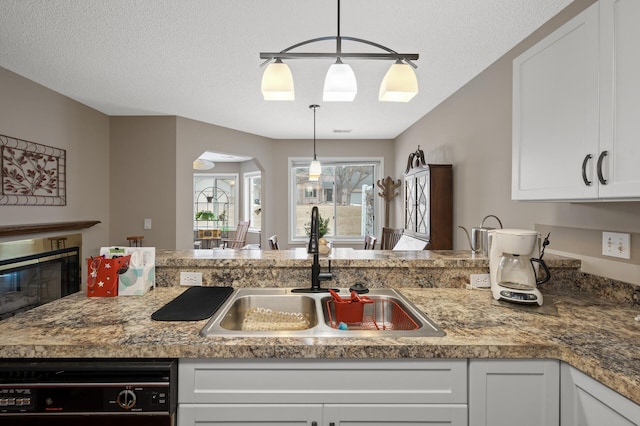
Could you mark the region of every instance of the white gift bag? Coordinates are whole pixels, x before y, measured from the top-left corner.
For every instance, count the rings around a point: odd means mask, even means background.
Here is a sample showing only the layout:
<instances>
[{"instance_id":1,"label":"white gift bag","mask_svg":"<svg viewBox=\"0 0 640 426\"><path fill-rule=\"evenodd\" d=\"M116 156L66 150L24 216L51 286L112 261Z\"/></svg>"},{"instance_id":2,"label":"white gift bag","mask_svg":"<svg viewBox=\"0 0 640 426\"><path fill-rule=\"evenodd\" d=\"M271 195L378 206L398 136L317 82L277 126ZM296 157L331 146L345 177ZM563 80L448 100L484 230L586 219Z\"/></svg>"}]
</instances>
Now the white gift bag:
<instances>
[{"instance_id":1,"label":"white gift bag","mask_svg":"<svg viewBox=\"0 0 640 426\"><path fill-rule=\"evenodd\" d=\"M129 266L127 271L119 275L118 296L135 295L142 295L148 292L150 289L155 287L155 247L101 247L100 254L109 257L120 255L131 255Z\"/></svg>"}]
</instances>

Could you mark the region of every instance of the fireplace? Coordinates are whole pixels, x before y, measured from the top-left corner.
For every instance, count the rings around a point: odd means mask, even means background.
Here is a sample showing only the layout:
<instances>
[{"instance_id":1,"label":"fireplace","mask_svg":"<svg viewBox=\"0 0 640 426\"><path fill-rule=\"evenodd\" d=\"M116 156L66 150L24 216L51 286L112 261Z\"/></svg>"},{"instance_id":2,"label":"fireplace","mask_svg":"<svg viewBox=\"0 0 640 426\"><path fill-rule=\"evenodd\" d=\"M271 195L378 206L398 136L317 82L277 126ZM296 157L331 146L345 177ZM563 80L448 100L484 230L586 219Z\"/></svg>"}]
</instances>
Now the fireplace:
<instances>
[{"instance_id":1,"label":"fireplace","mask_svg":"<svg viewBox=\"0 0 640 426\"><path fill-rule=\"evenodd\" d=\"M80 290L80 256L81 234L48 238L17 241L0 244L0 320L76 292Z\"/></svg>"}]
</instances>

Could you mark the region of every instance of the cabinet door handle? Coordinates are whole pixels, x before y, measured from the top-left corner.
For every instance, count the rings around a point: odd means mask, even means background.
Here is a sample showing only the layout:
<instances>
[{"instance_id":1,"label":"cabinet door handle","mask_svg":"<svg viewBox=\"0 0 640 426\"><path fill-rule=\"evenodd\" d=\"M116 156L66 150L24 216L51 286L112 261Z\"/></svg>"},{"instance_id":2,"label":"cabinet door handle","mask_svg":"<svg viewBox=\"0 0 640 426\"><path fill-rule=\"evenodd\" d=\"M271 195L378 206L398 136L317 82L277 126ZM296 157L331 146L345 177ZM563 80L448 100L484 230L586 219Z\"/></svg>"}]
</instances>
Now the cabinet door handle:
<instances>
[{"instance_id":1,"label":"cabinet door handle","mask_svg":"<svg viewBox=\"0 0 640 426\"><path fill-rule=\"evenodd\" d=\"M592 155L591 154L587 154L584 159L582 165L582 178L586 186L590 186L592 185L592 181L588 180L586 173L586 166L588 162L592 157Z\"/></svg>"},{"instance_id":2,"label":"cabinet door handle","mask_svg":"<svg viewBox=\"0 0 640 426\"><path fill-rule=\"evenodd\" d=\"M606 185L607 184L607 180L603 177L602 170L602 163L604 159L608 154L608 151L603 151L600 155L598 159L597 166L597 173L599 181L602 185Z\"/></svg>"}]
</instances>

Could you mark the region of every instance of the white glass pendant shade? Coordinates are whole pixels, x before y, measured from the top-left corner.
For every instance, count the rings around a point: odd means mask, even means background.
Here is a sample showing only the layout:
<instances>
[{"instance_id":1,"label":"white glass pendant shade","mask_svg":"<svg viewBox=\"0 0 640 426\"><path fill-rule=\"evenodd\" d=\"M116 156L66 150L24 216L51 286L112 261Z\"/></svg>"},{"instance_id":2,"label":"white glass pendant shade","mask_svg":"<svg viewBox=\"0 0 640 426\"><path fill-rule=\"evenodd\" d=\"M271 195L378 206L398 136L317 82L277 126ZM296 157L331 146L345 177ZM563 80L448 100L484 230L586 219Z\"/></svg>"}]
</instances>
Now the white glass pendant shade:
<instances>
[{"instance_id":1,"label":"white glass pendant shade","mask_svg":"<svg viewBox=\"0 0 640 426\"><path fill-rule=\"evenodd\" d=\"M353 101L357 93L357 83L354 72L348 64L344 64L338 58L338 61L330 67L326 75L323 93L323 101Z\"/></svg>"},{"instance_id":2,"label":"white glass pendant shade","mask_svg":"<svg viewBox=\"0 0 640 426\"><path fill-rule=\"evenodd\" d=\"M312 181L318 181L320 177L321 173L321 164L318 160L314 158L314 160L310 163L309 170L309 180Z\"/></svg>"},{"instance_id":3,"label":"white glass pendant shade","mask_svg":"<svg viewBox=\"0 0 640 426\"><path fill-rule=\"evenodd\" d=\"M207 170L211 169L215 167L215 163L209 160L201 159L200 158L193 161L193 169L198 170Z\"/></svg>"},{"instance_id":4,"label":"white glass pendant shade","mask_svg":"<svg viewBox=\"0 0 640 426\"><path fill-rule=\"evenodd\" d=\"M418 92L418 85L417 78L414 71L410 65L402 63L394 63L386 73L380 87L379 96L379 101L404 102L409 102Z\"/></svg>"},{"instance_id":5,"label":"white glass pendant shade","mask_svg":"<svg viewBox=\"0 0 640 426\"><path fill-rule=\"evenodd\" d=\"M291 100L295 100L294 85L292 74L288 66L279 60L268 65L263 74L261 88L264 100L273 100L278 101Z\"/></svg>"}]
</instances>

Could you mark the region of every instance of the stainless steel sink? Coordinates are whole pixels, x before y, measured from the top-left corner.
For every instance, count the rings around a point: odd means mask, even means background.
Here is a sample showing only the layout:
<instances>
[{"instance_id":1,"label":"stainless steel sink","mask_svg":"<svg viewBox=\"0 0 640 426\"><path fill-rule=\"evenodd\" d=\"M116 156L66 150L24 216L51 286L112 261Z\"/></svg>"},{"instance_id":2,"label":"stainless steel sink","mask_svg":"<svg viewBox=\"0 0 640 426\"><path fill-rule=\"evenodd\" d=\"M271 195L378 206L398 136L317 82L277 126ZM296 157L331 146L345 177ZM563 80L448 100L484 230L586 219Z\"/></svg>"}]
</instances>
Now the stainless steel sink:
<instances>
[{"instance_id":1,"label":"stainless steel sink","mask_svg":"<svg viewBox=\"0 0 640 426\"><path fill-rule=\"evenodd\" d=\"M340 324L340 319L346 316L336 317L335 303L327 293L292 293L291 289L277 288L241 288L236 290L199 333L204 336L249 337L361 337L369 336L408 337L445 336L444 332L400 293L392 289L371 289L367 295L372 303L363 304L362 320ZM339 294L344 298L349 298L349 292L343 289Z\"/></svg>"},{"instance_id":2,"label":"stainless steel sink","mask_svg":"<svg viewBox=\"0 0 640 426\"><path fill-rule=\"evenodd\" d=\"M299 295L259 295L253 294L236 298L233 302L220 322L220 326L225 330L238 331L296 331L309 329L317 325L317 318L316 301L311 297Z\"/></svg>"}]
</instances>

